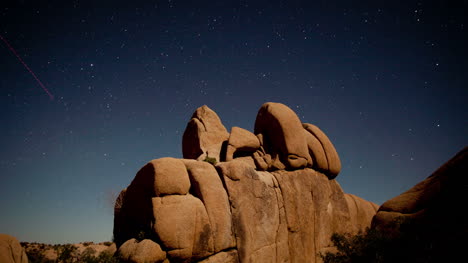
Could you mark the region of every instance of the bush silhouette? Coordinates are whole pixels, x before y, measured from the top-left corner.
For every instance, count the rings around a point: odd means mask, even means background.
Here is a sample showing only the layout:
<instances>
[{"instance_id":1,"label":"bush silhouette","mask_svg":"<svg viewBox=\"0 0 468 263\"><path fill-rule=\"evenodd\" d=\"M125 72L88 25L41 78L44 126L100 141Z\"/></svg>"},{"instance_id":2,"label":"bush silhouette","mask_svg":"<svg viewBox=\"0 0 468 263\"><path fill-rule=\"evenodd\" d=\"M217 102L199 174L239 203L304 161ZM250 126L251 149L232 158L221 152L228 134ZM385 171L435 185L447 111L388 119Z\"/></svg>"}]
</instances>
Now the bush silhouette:
<instances>
[{"instance_id":1,"label":"bush silhouette","mask_svg":"<svg viewBox=\"0 0 468 263\"><path fill-rule=\"evenodd\" d=\"M331 240L338 251L335 253L328 252L320 255L325 263L333 263L356 262L362 263L373 262L383 263L398 262L458 262L457 258L464 258L463 253L463 248L467 246L466 235L466 230L456 229L452 229L448 226L441 224L435 224L419 221L414 221L410 219L398 218L394 223L390 231L379 231L375 229L368 229L364 232L353 236L348 234L333 234Z\"/></svg>"},{"instance_id":2,"label":"bush silhouette","mask_svg":"<svg viewBox=\"0 0 468 263\"><path fill-rule=\"evenodd\" d=\"M73 262L73 258L77 257L76 256L77 249L74 245L70 244L66 244L64 245L60 245L56 248L57 254L57 262L64 263L69 263Z\"/></svg>"}]
</instances>

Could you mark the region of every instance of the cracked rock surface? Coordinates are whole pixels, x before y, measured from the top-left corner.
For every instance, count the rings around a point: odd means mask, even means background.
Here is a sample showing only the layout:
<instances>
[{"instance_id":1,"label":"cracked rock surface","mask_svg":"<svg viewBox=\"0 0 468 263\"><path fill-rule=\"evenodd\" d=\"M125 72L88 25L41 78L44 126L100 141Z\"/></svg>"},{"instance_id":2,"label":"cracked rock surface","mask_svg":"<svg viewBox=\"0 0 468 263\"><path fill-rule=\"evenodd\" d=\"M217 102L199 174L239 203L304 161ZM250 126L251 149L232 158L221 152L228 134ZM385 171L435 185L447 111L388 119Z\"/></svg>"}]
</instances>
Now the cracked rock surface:
<instances>
[{"instance_id":1,"label":"cracked rock surface","mask_svg":"<svg viewBox=\"0 0 468 263\"><path fill-rule=\"evenodd\" d=\"M124 243L131 239L132 249L127 261L138 262L131 258L139 258L135 251L146 251L154 247L156 251L149 262L320 262L320 253L327 251L332 245L329 239L333 233L355 233L369 227L378 207L374 204L356 196L344 193L335 178L342 167L337 152L328 137L316 126L302 123L291 109L281 103L265 103L258 112L254 133L237 127L233 128L230 135L214 111L205 106L198 108L188 125L183 138L184 159L164 158L151 161L139 171L129 186L123 190L116 202L114 220L114 238L118 247L129 250ZM133 238L153 241L140 249Z\"/></svg>"}]
</instances>

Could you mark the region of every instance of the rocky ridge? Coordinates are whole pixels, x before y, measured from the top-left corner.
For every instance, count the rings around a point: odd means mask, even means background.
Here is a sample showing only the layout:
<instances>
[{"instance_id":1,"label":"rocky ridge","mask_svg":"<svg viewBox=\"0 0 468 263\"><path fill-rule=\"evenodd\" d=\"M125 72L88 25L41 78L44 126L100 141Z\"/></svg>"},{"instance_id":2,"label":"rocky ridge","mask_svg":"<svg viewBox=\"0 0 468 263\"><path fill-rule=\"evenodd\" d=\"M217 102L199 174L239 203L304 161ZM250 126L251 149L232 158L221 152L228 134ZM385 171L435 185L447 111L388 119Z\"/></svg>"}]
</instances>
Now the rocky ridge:
<instances>
[{"instance_id":1,"label":"rocky ridge","mask_svg":"<svg viewBox=\"0 0 468 263\"><path fill-rule=\"evenodd\" d=\"M164 158L153 160L140 169L129 186L121 192L116 202L114 220L114 236L120 257L130 262L320 262L320 254L333 248L329 240L333 233L356 233L370 226L372 218L378 209L377 205L350 194L345 194L335 179L341 169L340 159L331 141L319 128L311 124L301 122L295 113L286 105L278 103L265 103L259 110L254 127L254 133L239 127L232 127L229 134L217 114L205 105L197 109L190 120L184 133L182 146L184 159Z\"/></svg>"}]
</instances>

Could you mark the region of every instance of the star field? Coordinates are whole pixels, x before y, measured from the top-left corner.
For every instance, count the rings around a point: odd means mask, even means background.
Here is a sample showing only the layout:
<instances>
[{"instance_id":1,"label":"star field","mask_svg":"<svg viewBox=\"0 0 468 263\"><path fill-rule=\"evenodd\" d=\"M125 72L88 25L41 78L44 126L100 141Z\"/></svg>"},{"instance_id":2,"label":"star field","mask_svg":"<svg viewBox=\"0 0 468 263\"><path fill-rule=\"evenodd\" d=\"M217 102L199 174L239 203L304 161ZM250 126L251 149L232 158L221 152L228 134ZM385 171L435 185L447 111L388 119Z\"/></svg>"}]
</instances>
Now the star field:
<instances>
[{"instance_id":1,"label":"star field","mask_svg":"<svg viewBox=\"0 0 468 263\"><path fill-rule=\"evenodd\" d=\"M257 111L265 101L281 102L292 108L303 122L313 123L325 132L337 149L343 168L337 180L345 191L379 204L399 194L425 178L467 144L468 124L467 99L468 53L467 20L468 4L464 1L408 1L403 3L380 1L230 1L116 1L49 1L45 4L29 1L0 4L0 33L52 94L52 100L4 43L0 47L1 96L0 155L0 233L12 234L22 241L57 243L111 240L113 224L113 200L118 192L129 184L138 170L151 159L168 156L182 158L181 141L186 124L195 109L205 104L217 112L226 127L238 126L252 131Z\"/></svg>"}]
</instances>

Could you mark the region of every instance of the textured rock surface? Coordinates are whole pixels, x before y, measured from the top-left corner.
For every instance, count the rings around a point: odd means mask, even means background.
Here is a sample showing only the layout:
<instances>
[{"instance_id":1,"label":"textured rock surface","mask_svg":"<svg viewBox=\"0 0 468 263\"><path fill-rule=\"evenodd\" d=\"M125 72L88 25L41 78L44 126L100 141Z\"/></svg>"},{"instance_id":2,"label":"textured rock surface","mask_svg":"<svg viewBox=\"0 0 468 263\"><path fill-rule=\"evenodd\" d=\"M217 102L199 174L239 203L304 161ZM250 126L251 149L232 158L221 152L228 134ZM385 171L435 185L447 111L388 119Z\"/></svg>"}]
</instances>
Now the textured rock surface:
<instances>
[{"instance_id":1,"label":"textured rock surface","mask_svg":"<svg viewBox=\"0 0 468 263\"><path fill-rule=\"evenodd\" d=\"M187 194L190 187L190 180L184 164L182 160L173 158L160 158L162 159L152 160L139 171L130 185L119 197L116 202L114 220L114 239L118 246L130 238L136 237L142 233L146 235L152 232L152 227L154 219L153 212L153 208L151 198L163 195L174 194L178 194L182 195Z\"/></svg>"},{"instance_id":2,"label":"textured rock surface","mask_svg":"<svg viewBox=\"0 0 468 263\"><path fill-rule=\"evenodd\" d=\"M205 105L196 110L188 124L183 135L182 146L183 157L187 159L192 159L203 160L208 156L217 160L220 161L220 154L223 142L229 138L229 134L216 113Z\"/></svg>"},{"instance_id":3,"label":"textured rock surface","mask_svg":"<svg viewBox=\"0 0 468 263\"><path fill-rule=\"evenodd\" d=\"M234 232L236 238L239 257L241 262L286 262L289 258L287 246L287 229L282 199L280 190L275 178L270 173L264 172L257 172L252 168L244 163L237 161L223 163L218 166L223 177L230 200Z\"/></svg>"},{"instance_id":4,"label":"textured rock surface","mask_svg":"<svg viewBox=\"0 0 468 263\"><path fill-rule=\"evenodd\" d=\"M237 263L239 262L237 250L233 249L234 250L225 251L221 252L209 257L204 260L200 261L200 263Z\"/></svg>"},{"instance_id":5,"label":"textured rock surface","mask_svg":"<svg viewBox=\"0 0 468 263\"><path fill-rule=\"evenodd\" d=\"M4 234L0 234L0 262L3 263L28 263L28 259L24 249L22 247L19 242L15 237Z\"/></svg>"},{"instance_id":6,"label":"textured rock surface","mask_svg":"<svg viewBox=\"0 0 468 263\"><path fill-rule=\"evenodd\" d=\"M152 161L140 170L128 188L122 192L115 207L114 234L118 247L127 240L142 235L157 242L170 262L320 262L320 253L333 249L330 238L333 233L355 233L368 227L377 209L376 205L355 196L344 193L335 179L341 168L341 163L334 147L326 135L315 126L301 123L296 114L288 107L279 103L266 103L260 108L255 125L255 134L241 128L233 127L229 135L216 114L206 106L197 109L188 125L183 137L184 159L164 158ZM203 161L207 156L216 158L217 163L209 163ZM219 163L221 155L225 161Z\"/></svg>"},{"instance_id":7,"label":"textured rock surface","mask_svg":"<svg viewBox=\"0 0 468 263\"><path fill-rule=\"evenodd\" d=\"M430 176L407 191L385 202L379 209L372 222L373 227L381 230L392 231L398 231L397 226L392 223L396 220L401 219L409 219L419 225L423 225L429 229L437 229L443 226L443 231L447 233L455 232L468 234L468 218L467 213L462 212L453 214L448 211L456 211L465 205L468 200L467 194L468 190L468 147L465 148L438 169Z\"/></svg>"},{"instance_id":8,"label":"textured rock surface","mask_svg":"<svg viewBox=\"0 0 468 263\"><path fill-rule=\"evenodd\" d=\"M244 155L247 153L253 154L259 147L260 149L260 143L257 137L252 133L244 129L237 127L232 127L229 138L226 151L226 155L225 160L228 161L234 159L235 155L241 153L239 154Z\"/></svg>"},{"instance_id":9,"label":"textured rock surface","mask_svg":"<svg viewBox=\"0 0 468 263\"><path fill-rule=\"evenodd\" d=\"M352 194L344 194L348 205L350 216L350 228L352 229L351 233L356 233L370 226L372 219L379 207L377 204L367 201L359 197Z\"/></svg>"},{"instance_id":10,"label":"textured rock surface","mask_svg":"<svg viewBox=\"0 0 468 263\"><path fill-rule=\"evenodd\" d=\"M288 227L288 237L291 262L318 262L319 258L319 253L331 246L330 239L331 235L336 232L341 233L349 233L354 234L370 225L370 221L376 210L366 218L360 213L356 215L351 214L345 195L338 183L334 180L330 180L322 173L309 169L304 170L288 171L277 171L272 173L277 179L282 193ZM357 204L357 206L371 206L370 202L362 200L365 202ZM359 222L361 218L365 222Z\"/></svg>"},{"instance_id":11,"label":"textured rock surface","mask_svg":"<svg viewBox=\"0 0 468 263\"><path fill-rule=\"evenodd\" d=\"M272 164L275 168L280 169L284 168L279 163L279 162L289 169L297 169L305 167L312 164L305 138L302 125L298 117L290 108L283 104L270 102L262 105L257 115L254 128L255 134L262 134L263 140L263 146L266 152L271 155L273 160L277 161Z\"/></svg>"},{"instance_id":12,"label":"textured rock surface","mask_svg":"<svg viewBox=\"0 0 468 263\"><path fill-rule=\"evenodd\" d=\"M257 171L245 162L236 159L232 161L219 163L216 171L212 165L205 162L190 160L181 160L189 175L191 182L190 194L184 195L169 195L151 198L152 202L150 209L153 213L149 221L153 228L150 236L154 236L168 256L170 260L181 262L203 260L221 260L225 256L212 256L234 247L237 256L240 262L319 262L319 254L330 248L330 236L336 232L356 233L368 227L377 208L374 204L352 195L345 194L335 180L329 180L324 174L308 168L292 171L277 171L273 172Z\"/></svg>"},{"instance_id":13,"label":"textured rock surface","mask_svg":"<svg viewBox=\"0 0 468 263\"><path fill-rule=\"evenodd\" d=\"M154 220L154 231L161 243L168 253L170 258L179 261L188 261L205 257L213 253L213 240L208 216L205 208L201 200L190 195L181 196L179 195L170 195L172 196L157 197L153 198Z\"/></svg>"},{"instance_id":14,"label":"textured rock surface","mask_svg":"<svg viewBox=\"0 0 468 263\"><path fill-rule=\"evenodd\" d=\"M331 179L335 178L341 170L341 162L335 148L327 136L316 126L308 123L303 124L304 129L314 136L320 143L322 147L327 161L327 165L325 171L329 177ZM316 159L319 159L319 152L315 152L314 149L319 149L319 147L315 145L308 149L315 154ZM311 143L316 145L316 142Z\"/></svg>"},{"instance_id":15,"label":"textured rock surface","mask_svg":"<svg viewBox=\"0 0 468 263\"><path fill-rule=\"evenodd\" d=\"M143 240L139 242L135 239L131 239L122 244L122 245L117 252L120 259L126 262L133 263L156 263L163 262L166 258L166 252L162 251L159 245L151 240L147 239Z\"/></svg>"},{"instance_id":16,"label":"textured rock surface","mask_svg":"<svg viewBox=\"0 0 468 263\"><path fill-rule=\"evenodd\" d=\"M183 195L187 194L190 187L190 182L187 171L183 164L181 160L173 158L163 158L151 161L154 171L154 186L155 196L161 196L165 195L178 194Z\"/></svg>"},{"instance_id":17,"label":"textured rock surface","mask_svg":"<svg viewBox=\"0 0 468 263\"><path fill-rule=\"evenodd\" d=\"M228 197L221 180L215 168L207 162L202 162L190 160L183 160L186 166L192 183L192 187L191 191L195 196L201 200L206 210L209 220L213 238L214 251L217 252L232 247L234 247L235 241L232 234L232 225L231 214Z\"/></svg>"},{"instance_id":18,"label":"textured rock surface","mask_svg":"<svg viewBox=\"0 0 468 263\"><path fill-rule=\"evenodd\" d=\"M319 171L327 171L328 169L328 163L325 152L322 145L318 139L313 135L305 129L304 128L304 132L306 140L312 160L312 168Z\"/></svg>"}]
</instances>

